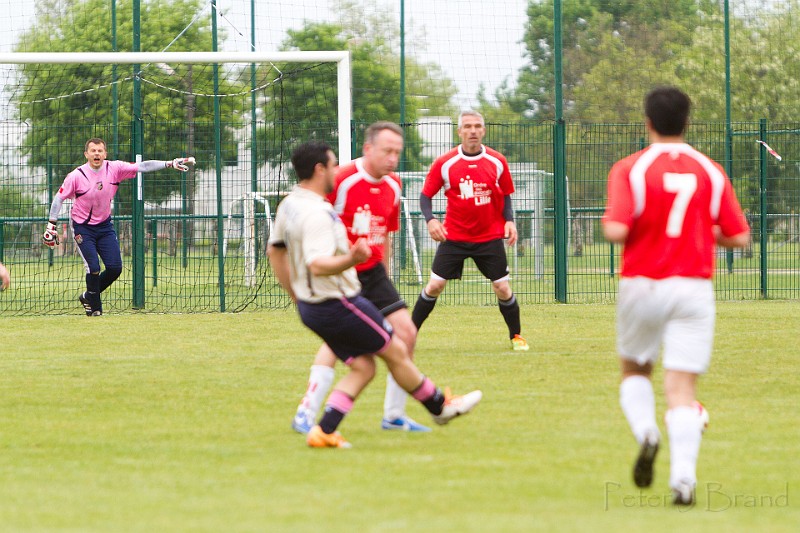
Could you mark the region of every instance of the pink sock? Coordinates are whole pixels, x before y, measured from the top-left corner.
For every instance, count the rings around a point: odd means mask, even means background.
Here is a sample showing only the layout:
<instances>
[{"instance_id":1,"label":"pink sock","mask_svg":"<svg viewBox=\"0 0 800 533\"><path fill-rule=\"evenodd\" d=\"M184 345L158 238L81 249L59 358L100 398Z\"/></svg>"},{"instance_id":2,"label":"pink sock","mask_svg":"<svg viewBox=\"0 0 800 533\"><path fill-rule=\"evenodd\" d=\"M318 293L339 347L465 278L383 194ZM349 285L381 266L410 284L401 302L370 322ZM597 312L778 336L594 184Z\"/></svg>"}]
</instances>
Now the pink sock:
<instances>
[{"instance_id":1,"label":"pink sock","mask_svg":"<svg viewBox=\"0 0 800 533\"><path fill-rule=\"evenodd\" d=\"M421 385L412 393L412 397L421 402L431 398L435 394L436 388L434 384L429 378L425 377Z\"/></svg>"},{"instance_id":2,"label":"pink sock","mask_svg":"<svg viewBox=\"0 0 800 533\"><path fill-rule=\"evenodd\" d=\"M331 391L331 393L325 406L329 406L344 414L348 413L353 409L354 400L347 394L338 390Z\"/></svg>"}]
</instances>

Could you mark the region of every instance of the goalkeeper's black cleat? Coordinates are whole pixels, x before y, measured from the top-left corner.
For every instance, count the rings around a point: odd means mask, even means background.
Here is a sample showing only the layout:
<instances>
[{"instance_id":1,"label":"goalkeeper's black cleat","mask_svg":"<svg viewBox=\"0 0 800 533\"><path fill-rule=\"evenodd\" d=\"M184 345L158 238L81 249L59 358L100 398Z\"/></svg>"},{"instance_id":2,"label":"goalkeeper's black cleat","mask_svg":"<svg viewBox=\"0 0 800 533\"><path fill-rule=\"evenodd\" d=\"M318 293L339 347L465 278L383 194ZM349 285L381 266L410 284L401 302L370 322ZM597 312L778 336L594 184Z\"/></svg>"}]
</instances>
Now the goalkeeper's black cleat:
<instances>
[{"instance_id":1,"label":"goalkeeper's black cleat","mask_svg":"<svg viewBox=\"0 0 800 533\"><path fill-rule=\"evenodd\" d=\"M86 297L85 292L79 296L79 301L83 307L87 316L93 316L93 310L91 305Z\"/></svg>"},{"instance_id":2,"label":"goalkeeper's black cleat","mask_svg":"<svg viewBox=\"0 0 800 533\"><path fill-rule=\"evenodd\" d=\"M648 487L652 484L653 476L653 467L659 447L659 442L658 435L653 432L649 432L645 437L641 445L640 451L634 466L633 475L634 481L637 487L644 488Z\"/></svg>"}]
</instances>

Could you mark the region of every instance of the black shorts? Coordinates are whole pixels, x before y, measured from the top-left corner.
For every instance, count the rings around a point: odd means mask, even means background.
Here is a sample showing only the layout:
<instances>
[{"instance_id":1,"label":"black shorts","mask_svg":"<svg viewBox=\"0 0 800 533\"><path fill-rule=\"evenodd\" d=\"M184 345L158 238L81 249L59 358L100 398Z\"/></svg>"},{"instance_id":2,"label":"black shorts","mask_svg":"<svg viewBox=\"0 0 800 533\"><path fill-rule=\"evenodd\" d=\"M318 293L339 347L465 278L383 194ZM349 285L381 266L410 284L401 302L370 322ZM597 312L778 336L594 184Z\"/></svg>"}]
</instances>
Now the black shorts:
<instances>
[{"instance_id":1,"label":"black shorts","mask_svg":"<svg viewBox=\"0 0 800 533\"><path fill-rule=\"evenodd\" d=\"M348 364L357 356L374 354L382 351L388 346L392 335L392 329L388 322L380 313L376 306L361 295L355 297L329 300L318 303L310 303L298 301L298 309L302 322L326 343L340 360Z\"/></svg>"},{"instance_id":2,"label":"black shorts","mask_svg":"<svg viewBox=\"0 0 800 533\"><path fill-rule=\"evenodd\" d=\"M509 274L508 264L503 239L497 239L481 243L472 243L446 240L437 247L431 270L434 275L446 280L460 279L462 275L464 260L468 258L472 259L481 273L488 279L494 282L507 278Z\"/></svg>"},{"instance_id":3,"label":"black shorts","mask_svg":"<svg viewBox=\"0 0 800 533\"><path fill-rule=\"evenodd\" d=\"M383 264L379 263L374 267L357 274L362 286L362 290L361 294L375 305L381 312L383 316L387 316L400 309L407 308L407 304L401 297L393 284L389 278Z\"/></svg>"}]
</instances>

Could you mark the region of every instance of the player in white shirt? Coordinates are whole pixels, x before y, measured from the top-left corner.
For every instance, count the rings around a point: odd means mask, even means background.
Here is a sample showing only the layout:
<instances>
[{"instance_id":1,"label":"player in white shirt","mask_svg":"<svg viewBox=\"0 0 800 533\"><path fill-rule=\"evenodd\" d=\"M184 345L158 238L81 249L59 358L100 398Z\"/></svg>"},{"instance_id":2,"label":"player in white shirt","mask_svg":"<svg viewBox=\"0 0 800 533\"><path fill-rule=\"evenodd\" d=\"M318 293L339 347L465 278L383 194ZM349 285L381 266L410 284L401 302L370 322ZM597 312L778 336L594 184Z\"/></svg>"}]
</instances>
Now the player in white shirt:
<instances>
[{"instance_id":1,"label":"player in white shirt","mask_svg":"<svg viewBox=\"0 0 800 533\"><path fill-rule=\"evenodd\" d=\"M477 390L463 396L447 396L416 368L403 341L393 334L392 328L374 304L360 295L360 287L354 266L370 258L371 250L365 239L359 239L351 245L344 225L325 196L332 191L337 166L335 154L327 144L319 142L307 142L296 148L292 155L292 163L300 183L280 204L268 248L270 263L279 282L297 304L302 322L324 340L338 358L350 367L350 372L337 383L329 397L321 420L309 432L306 438L308 446L346 448L351 446L336 430L360 393L375 375L375 355L383 359L399 385L424 405L437 424L445 424L455 417L468 412L481 400L482 393Z\"/></svg>"}]
</instances>

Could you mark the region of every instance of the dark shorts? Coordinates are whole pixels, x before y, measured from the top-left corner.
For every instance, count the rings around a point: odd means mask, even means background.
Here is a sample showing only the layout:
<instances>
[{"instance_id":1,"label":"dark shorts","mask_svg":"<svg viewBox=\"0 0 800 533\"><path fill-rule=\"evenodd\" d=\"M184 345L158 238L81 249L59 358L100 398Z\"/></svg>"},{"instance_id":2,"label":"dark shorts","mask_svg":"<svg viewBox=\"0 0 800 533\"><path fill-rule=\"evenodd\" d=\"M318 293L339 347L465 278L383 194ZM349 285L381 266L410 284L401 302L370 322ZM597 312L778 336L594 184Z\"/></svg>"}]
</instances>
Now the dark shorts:
<instances>
[{"instance_id":1,"label":"dark shorts","mask_svg":"<svg viewBox=\"0 0 800 533\"><path fill-rule=\"evenodd\" d=\"M330 347L337 357L347 364L355 357L377 353L383 351L391 340L392 328L375 305L359 294L358 296L336 300L329 300L319 303L298 302L298 309L302 322L315 333Z\"/></svg>"},{"instance_id":2,"label":"dark shorts","mask_svg":"<svg viewBox=\"0 0 800 533\"><path fill-rule=\"evenodd\" d=\"M460 279L462 275L464 260L468 258L472 259L481 273L488 279L494 282L507 277L509 272L503 239L497 239L482 243L471 243L446 240L437 247L431 270L433 274L445 280Z\"/></svg>"},{"instance_id":3,"label":"dark shorts","mask_svg":"<svg viewBox=\"0 0 800 533\"><path fill-rule=\"evenodd\" d=\"M381 263L372 268L358 273L358 277L362 286L362 290L361 294L375 305L381 312L383 316L387 316L400 309L407 308L407 304L401 297L393 284L389 278L383 264Z\"/></svg>"}]
</instances>

